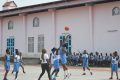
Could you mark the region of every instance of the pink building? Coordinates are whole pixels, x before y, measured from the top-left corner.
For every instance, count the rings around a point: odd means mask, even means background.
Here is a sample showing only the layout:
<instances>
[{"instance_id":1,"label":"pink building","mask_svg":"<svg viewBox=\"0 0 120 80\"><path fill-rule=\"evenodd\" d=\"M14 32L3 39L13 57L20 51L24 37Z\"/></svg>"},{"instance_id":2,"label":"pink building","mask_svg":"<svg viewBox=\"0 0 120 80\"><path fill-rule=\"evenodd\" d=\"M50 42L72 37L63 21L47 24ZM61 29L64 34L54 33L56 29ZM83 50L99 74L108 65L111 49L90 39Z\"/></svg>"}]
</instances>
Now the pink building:
<instances>
[{"instance_id":1,"label":"pink building","mask_svg":"<svg viewBox=\"0 0 120 80\"><path fill-rule=\"evenodd\" d=\"M47 48L49 54L51 49L53 46L59 47L60 43L63 39L64 35L64 33L67 33L71 34L68 41L68 50L72 52L82 51L85 49L89 52L94 52L96 51L104 53L108 53L112 52L116 50L116 51L120 52L120 5L120 1L114 0L116 1L106 0L67 0L59 1L35 5L22 7L17 7L13 9L7 9L0 11L0 52L3 56L4 55L5 49L9 48L11 52L11 56L14 52L14 49L18 49L23 53L24 57L31 58L39 58L41 51L42 48ZM66 32L64 29L65 26L69 26L70 30Z\"/></svg>"}]
</instances>

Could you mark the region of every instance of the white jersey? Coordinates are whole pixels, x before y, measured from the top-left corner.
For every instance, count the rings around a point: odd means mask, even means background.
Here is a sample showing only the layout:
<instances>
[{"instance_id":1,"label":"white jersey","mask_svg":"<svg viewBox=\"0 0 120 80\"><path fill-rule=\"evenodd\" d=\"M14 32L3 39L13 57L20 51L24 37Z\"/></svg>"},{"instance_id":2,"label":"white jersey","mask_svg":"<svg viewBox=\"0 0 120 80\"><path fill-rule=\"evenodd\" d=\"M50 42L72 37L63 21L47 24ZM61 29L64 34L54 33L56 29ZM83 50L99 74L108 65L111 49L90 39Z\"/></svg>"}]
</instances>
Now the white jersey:
<instances>
[{"instance_id":1,"label":"white jersey","mask_svg":"<svg viewBox=\"0 0 120 80\"><path fill-rule=\"evenodd\" d=\"M14 59L14 62L19 62L20 60L20 56L18 55L16 55Z\"/></svg>"},{"instance_id":2,"label":"white jersey","mask_svg":"<svg viewBox=\"0 0 120 80\"><path fill-rule=\"evenodd\" d=\"M92 54L90 57L90 60L94 60L94 56Z\"/></svg>"},{"instance_id":3,"label":"white jersey","mask_svg":"<svg viewBox=\"0 0 120 80\"><path fill-rule=\"evenodd\" d=\"M83 54L82 57L88 58L89 57L88 54Z\"/></svg>"},{"instance_id":4,"label":"white jersey","mask_svg":"<svg viewBox=\"0 0 120 80\"><path fill-rule=\"evenodd\" d=\"M47 53L45 53L44 56L44 61L41 57L42 61L41 63L44 63L42 64L47 63L47 59L49 59L49 57Z\"/></svg>"},{"instance_id":5,"label":"white jersey","mask_svg":"<svg viewBox=\"0 0 120 80\"><path fill-rule=\"evenodd\" d=\"M94 57L95 61L99 61L99 55L95 55Z\"/></svg>"},{"instance_id":6,"label":"white jersey","mask_svg":"<svg viewBox=\"0 0 120 80\"><path fill-rule=\"evenodd\" d=\"M118 64L118 60L117 57L113 58L112 56L112 62L110 63L114 64Z\"/></svg>"},{"instance_id":7,"label":"white jersey","mask_svg":"<svg viewBox=\"0 0 120 80\"><path fill-rule=\"evenodd\" d=\"M103 61L103 56L100 55L100 61Z\"/></svg>"},{"instance_id":8,"label":"white jersey","mask_svg":"<svg viewBox=\"0 0 120 80\"><path fill-rule=\"evenodd\" d=\"M55 60L59 60L60 59L60 55L54 55L53 63Z\"/></svg>"},{"instance_id":9,"label":"white jersey","mask_svg":"<svg viewBox=\"0 0 120 80\"><path fill-rule=\"evenodd\" d=\"M54 54L52 52L50 56L51 56L51 64L53 64L54 60L53 61L54 57Z\"/></svg>"}]
</instances>

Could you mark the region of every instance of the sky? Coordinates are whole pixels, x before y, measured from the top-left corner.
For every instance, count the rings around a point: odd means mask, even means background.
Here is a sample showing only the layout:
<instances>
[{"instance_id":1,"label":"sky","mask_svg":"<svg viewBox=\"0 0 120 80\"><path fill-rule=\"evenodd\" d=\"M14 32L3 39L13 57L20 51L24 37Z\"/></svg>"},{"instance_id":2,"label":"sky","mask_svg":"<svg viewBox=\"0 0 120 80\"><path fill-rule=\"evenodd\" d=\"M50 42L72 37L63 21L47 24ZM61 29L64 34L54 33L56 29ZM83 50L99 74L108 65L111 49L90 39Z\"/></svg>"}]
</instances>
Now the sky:
<instances>
[{"instance_id":1,"label":"sky","mask_svg":"<svg viewBox=\"0 0 120 80\"><path fill-rule=\"evenodd\" d=\"M15 1L15 2L19 8L20 7L25 6L38 4L43 3L51 2L55 1L59 1L57 0L8 0L9 1ZM2 6L7 0L1 0L0 1L0 12L2 10Z\"/></svg>"}]
</instances>

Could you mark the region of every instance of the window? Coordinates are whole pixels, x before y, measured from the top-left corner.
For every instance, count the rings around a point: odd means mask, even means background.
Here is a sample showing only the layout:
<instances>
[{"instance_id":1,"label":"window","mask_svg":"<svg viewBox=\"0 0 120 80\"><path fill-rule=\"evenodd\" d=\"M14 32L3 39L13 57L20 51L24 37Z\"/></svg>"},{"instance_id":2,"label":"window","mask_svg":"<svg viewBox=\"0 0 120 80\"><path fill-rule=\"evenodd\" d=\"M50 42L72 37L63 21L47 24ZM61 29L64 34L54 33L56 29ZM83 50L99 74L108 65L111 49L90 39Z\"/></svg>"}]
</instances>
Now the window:
<instances>
[{"instance_id":1,"label":"window","mask_svg":"<svg viewBox=\"0 0 120 80\"><path fill-rule=\"evenodd\" d=\"M14 53L14 46L15 42L13 41L15 41L14 38L7 38L7 49L9 49L10 53L10 55L13 55Z\"/></svg>"},{"instance_id":2,"label":"window","mask_svg":"<svg viewBox=\"0 0 120 80\"><path fill-rule=\"evenodd\" d=\"M112 10L112 15L114 16L115 15L119 15L120 13L120 8L118 7L114 7Z\"/></svg>"},{"instance_id":3,"label":"window","mask_svg":"<svg viewBox=\"0 0 120 80\"><path fill-rule=\"evenodd\" d=\"M28 52L34 52L34 37L28 37Z\"/></svg>"},{"instance_id":4,"label":"window","mask_svg":"<svg viewBox=\"0 0 120 80\"><path fill-rule=\"evenodd\" d=\"M39 18L37 17L36 16L33 20L33 27L39 27Z\"/></svg>"},{"instance_id":5,"label":"window","mask_svg":"<svg viewBox=\"0 0 120 80\"><path fill-rule=\"evenodd\" d=\"M72 45L71 46L72 36L70 34L68 38L67 38L65 42L67 46L66 48L69 53L71 53ZM60 36L60 47L64 41L66 36L65 35L67 34L64 34ZM67 53L67 55L68 55L68 54Z\"/></svg>"},{"instance_id":6,"label":"window","mask_svg":"<svg viewBox=\"0 0 120 80\"><path fill-rule=\"evenodd\" d=\"M39 35L38 38L38 52L42 52L42 50L44 47L44 35Z\"/></svg>"},{"instance_id":7,"label":"window","mask_svg":"<svg viewBox=\"0 0 120 80\"><path fill-rule=\"evenodd\" d=\"M13 23L14 22L10 21L8 23L8 30L14 29L13 28Z\"/></svg>"}]
</instances>

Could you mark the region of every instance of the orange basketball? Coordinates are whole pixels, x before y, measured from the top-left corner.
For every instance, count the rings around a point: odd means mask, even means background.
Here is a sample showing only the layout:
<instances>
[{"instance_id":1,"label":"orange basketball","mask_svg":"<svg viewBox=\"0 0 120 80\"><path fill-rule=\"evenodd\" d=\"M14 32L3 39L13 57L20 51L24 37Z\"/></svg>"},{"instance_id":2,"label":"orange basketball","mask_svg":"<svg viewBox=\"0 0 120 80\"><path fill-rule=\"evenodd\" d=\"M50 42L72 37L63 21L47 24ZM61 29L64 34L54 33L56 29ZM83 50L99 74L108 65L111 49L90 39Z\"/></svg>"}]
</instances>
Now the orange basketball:
<instances>
[{"instance_id":1,"label":"orange basketball","mask_svg":"<svg viewBox=\"0 0 120 80\"><path fill-rule=\"evenodd\" d=\"M68 31L69 29L69 27L65 26L65 31Z\"/></svg>"}]
</instances>

